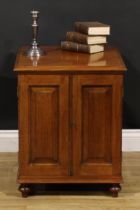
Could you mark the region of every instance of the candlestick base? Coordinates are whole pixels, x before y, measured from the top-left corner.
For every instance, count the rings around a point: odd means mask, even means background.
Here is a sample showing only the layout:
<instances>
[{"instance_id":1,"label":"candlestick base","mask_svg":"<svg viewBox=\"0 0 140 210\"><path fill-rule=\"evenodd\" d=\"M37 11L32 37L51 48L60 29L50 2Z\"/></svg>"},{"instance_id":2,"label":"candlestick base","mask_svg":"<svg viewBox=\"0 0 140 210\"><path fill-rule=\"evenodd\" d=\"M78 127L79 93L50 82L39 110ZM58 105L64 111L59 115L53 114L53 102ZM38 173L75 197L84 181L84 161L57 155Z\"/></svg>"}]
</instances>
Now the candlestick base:
<instances>
[{"instance_id":1,"label":"candlestick base","mask_svg":"<svg viewBox=\"0 0 140 210\"><path fill-rule=\"evenodd\" d=\"M46 53L44 50L37 46L31 46L25 53L26 56L31 57L39 57L45 55Z\"/></svg>"}]
</instances>

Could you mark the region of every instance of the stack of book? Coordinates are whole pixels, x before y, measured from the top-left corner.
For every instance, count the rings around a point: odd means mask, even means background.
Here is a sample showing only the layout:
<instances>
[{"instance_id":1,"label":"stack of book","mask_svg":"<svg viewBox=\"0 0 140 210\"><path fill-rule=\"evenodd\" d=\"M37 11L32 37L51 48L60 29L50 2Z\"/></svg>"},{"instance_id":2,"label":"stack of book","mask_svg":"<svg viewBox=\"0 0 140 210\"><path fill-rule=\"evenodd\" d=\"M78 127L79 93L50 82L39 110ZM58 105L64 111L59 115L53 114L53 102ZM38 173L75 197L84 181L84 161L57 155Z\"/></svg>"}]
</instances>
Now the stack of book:
<instances>
[{"instance_id":1,"label":"stack of book","mask_svg":"<svg viewBox=\"0 0 140 210\"><path fill-rule=\"evenodd\" d=\"M75 22L74 27L75 25L75 31L71 32L67 32L66 37L66 41L61 41L61 48L64 50L81 52L94 53L100 52L104 51L104 46L107 42L107 36L110 35L110 26L99 22Z\"/></svg>"}]
</instances>

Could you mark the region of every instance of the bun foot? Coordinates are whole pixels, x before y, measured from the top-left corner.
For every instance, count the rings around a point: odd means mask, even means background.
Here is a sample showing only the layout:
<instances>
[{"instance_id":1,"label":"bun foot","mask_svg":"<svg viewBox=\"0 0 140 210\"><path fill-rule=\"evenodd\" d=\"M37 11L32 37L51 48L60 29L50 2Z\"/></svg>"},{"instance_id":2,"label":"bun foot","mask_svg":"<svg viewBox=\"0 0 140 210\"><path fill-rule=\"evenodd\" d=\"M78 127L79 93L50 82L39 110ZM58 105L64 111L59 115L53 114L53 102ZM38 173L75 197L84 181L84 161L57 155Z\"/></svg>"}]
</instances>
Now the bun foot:
<instances>
[{"instance_id":1,"label":"bun foot","mask_svg":"<svg viewBox=\"0 0 140 210\"><path fill-rule=\"evenodd\" d=\"M28 186L30 185L25 184L21 184L19 187L19 191L20 191L23 198L27 198L31 191L30 187Z\"/></svg>"},{"instance_id":2,"label":"bun foot","mask_svg":"<svg viewBox=\"0 0 140 210\"><path fill-rule=\"evenodd\" d=\"M112 197L118 197L118 193L121 189L121 188L120 184L113 184L110 189L111 194L112 192Z\"/></svg>"}]
</instances>

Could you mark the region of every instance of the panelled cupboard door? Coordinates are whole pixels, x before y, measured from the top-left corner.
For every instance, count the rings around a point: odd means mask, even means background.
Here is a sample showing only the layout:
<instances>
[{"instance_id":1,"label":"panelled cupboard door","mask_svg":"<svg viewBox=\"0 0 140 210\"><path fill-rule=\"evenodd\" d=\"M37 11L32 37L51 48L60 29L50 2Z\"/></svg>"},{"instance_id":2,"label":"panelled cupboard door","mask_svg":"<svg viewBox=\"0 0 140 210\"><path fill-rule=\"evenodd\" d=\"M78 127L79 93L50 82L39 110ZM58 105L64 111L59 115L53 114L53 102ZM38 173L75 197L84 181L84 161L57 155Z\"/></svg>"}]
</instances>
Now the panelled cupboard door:
<instances>
[{"instance_id":1,"label":"panelled cupboard door","mask_svg":"<svg viewBox=\"0 0 140 210\"><path fill-rule=\"evenodd\" d=\"M63 75L61 76L57 75L53 76L47 75L19 75L19 90L20 94L19 103L19 130L20 134L19 145L19 177L21 178L36 177L47 178L55 176L64 176L68 174L68 125L69 120L68 117L68 77Z\"/></svg>"},{"instance_id":2,"label":"panelled cupboard door","mask_svg":"<svg viewBox=\"0 0 140 210\"><path fill-rule=\"evenodd\" d=\"M121 114L121 103L122 91L123 75L98 75L81 75L73 77L73 139L73 174L76 176L90 177L97 178L106 177L121 176Z\"/></svg>"}]
</instances>

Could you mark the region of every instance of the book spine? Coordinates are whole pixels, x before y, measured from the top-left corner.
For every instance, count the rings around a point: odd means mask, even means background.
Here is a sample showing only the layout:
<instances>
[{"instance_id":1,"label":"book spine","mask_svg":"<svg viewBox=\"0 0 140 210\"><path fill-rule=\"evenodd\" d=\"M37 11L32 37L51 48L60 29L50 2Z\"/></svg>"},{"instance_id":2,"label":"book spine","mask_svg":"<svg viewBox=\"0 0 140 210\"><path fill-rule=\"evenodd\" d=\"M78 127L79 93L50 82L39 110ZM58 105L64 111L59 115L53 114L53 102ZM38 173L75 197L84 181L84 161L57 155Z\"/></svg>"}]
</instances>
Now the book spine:
<instances>
[{"instance_id":1,"label":"book spine","mask_svg":"<svg viewBox=\"0 0 140 210\"><path fill-rule=\"evenodd\" d=\"M81 25L80 23L76 22L74 24L75 31L83 33L88 35L88 27L85 25Z\"/></svg>"},{"instance_id":2,"label":"book spine","mask_svg":"<svg viewBox=\"0 0 140 210\"><path fill-rule=\"evenodd\" d=\"M85 44L89 44L87 42L87 36L86 35L75 32L67 32L66 36L66 40L69 41L81 43Z\"/></svg>"},{"instance_id":3,"label":"book spine","mask_svg":"<svg viewBox=\"0 0 140 210\"><path fill-rule=\"evenodd\" d=\"M82 44L80 44L72 42L66 41L62 41L61 44L61 48L64 50L66 50L78 52L85 52L90 53L90 51L88 47L89 46L85 46Z\"/></svg>"}]
</instances>

